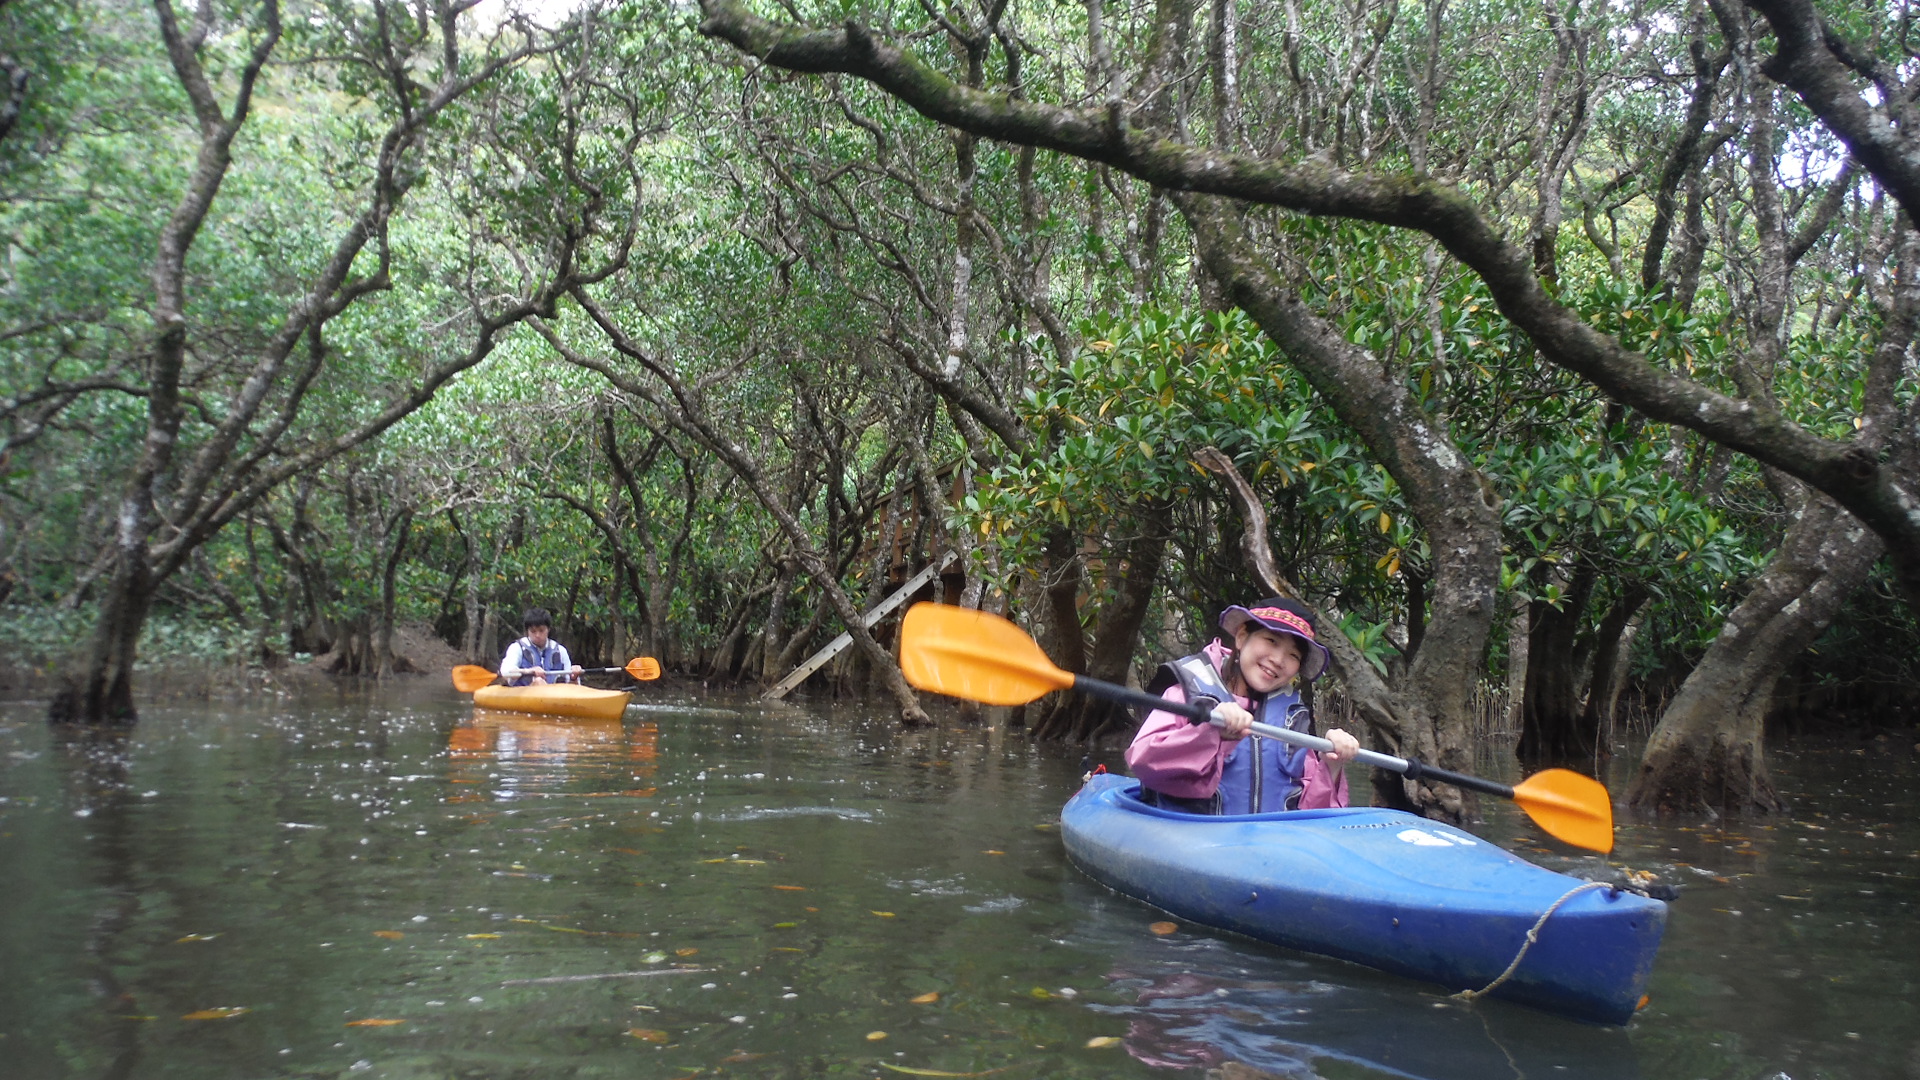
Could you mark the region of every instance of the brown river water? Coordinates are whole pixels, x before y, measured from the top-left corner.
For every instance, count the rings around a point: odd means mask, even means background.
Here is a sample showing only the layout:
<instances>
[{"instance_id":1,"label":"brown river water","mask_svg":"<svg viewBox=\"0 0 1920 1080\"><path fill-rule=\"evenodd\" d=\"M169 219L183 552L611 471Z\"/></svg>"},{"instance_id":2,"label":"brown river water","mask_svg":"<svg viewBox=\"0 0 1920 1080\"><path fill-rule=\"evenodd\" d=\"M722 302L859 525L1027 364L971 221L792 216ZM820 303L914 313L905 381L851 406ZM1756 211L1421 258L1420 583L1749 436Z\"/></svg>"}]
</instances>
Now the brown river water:
<instances>
[{"instance_id":1,"label":"brown river water","mask_svg":"<svg viewBox=\"0 0 1920 1080\"><path fill-rule=\"evenodd\" d=\"M1625 1029L1579 1024L1500 1002L1460 1005L1437 988L1187 925L1156 935L1164 914L1093 884L1062 855L1057 808L1078 786L1082 754L975 726L900 733L875 706L775 705L644 688L622 722L556 721L476 710L425 681L400 688L151 708L126 740L63 741L42 722L40 702L0 703L0 1078L294 1078L901 1077L906 1076L1327 1078L1672 1078L1676 1080L1920 1080L1919 775L1909 741L1795 743L1776 750L1771 762L1794 815L1727 826L1623 823L1613 861L1682 883L1644 1011ZM1591 875L1597 858L1546 845L1503 804L1478 831L1552 868Z\"/></svg>"}]
</instances>

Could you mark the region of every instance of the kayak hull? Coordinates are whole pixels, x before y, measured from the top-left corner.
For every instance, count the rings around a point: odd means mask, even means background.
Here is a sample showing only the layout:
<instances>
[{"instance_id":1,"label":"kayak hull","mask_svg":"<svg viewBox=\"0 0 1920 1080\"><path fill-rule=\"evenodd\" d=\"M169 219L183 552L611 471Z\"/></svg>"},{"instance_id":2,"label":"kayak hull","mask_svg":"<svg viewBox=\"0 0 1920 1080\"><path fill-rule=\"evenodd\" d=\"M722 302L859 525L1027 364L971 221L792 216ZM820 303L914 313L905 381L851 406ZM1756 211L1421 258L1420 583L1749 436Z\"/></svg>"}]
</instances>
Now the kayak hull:
<instances>
[{"instance_id":1,"label":"kayak hull","mask_svg":"<svg viewBox=\"0 0 1920 1080\"><path fill-rule=\"evenodd\" d=\"M569 683L512 687L508 686L487 686L475 691L473 697L476 707L535 714L597 720L619 719L632 696L629 692L591 688Z\"/></svg>"},{"instance_id":2,"label":"kayak hull","mask_svg":"<svg viewBox=\"0 0 1920 1080\"><path fill-rule=\"evenodd\" d=\"M1584 882L1534 865L1461 830L1391 809L1347 808L1229 817L1190 815L1149 806L1138 800L1139 782L1118 776L1096 775L1062 810L1062 833L1069 859L1097 881L1193 922L1459 989L1482 989L1507 970L1541 916L1559 902L1513 974L1491 995L1593 1022L1626 1024L1639 1005L1666 922L1665 902L1598 887L1567 896Z\"/></svg>"}]
</instances>

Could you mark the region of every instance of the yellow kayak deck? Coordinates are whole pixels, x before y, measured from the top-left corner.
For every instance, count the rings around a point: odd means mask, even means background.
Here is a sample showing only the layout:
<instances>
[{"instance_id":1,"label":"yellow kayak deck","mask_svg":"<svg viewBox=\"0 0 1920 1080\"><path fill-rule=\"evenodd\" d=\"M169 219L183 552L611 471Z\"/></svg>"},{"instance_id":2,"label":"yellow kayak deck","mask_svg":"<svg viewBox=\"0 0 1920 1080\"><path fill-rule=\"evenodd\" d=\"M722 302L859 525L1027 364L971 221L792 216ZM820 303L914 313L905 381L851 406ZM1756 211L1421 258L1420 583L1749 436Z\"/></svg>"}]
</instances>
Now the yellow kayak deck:
<instances>
[{"instance_id":1,"label":"yellow kayak deck","mask_svg":"<svg viewBox=\"0 0 1920 1080\"><path fill-rule=\"evenodd\" d=\"M619 719L631 698L630 692L592 688L570 683L513 687L507 686L485 686L474 692L474 704L479 707L535 714L602 720Z\"/></svg>"}]
</instances>

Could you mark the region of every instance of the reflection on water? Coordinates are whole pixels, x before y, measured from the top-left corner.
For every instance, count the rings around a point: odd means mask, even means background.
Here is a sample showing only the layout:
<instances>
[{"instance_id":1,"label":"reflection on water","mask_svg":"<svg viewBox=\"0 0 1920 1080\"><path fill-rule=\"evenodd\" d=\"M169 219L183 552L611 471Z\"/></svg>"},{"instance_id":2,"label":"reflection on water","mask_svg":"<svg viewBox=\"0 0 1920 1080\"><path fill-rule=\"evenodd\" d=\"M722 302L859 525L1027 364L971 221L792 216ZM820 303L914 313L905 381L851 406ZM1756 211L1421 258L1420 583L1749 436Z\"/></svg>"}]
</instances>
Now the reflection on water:
<instances>
[{"instance_id":1,"label":"reflection on water","mask_svg":"<svg viewBox=\"0 0 1920 1080\"><path fill-rule=\"evenodd\" d=\"M476 708L468 721L452 728L448 737L448 783L474 785L480 790L446 796L449 803L512 799L516 797L615 795L649 799L657 790L649 785L657 767L659 730L652 721L627 726L621 721L546 717ZM580 786L605 786L623 781L630 785L617 790L579 791Z\"/></svg>"},{"instance_id":2,"label":"reflection on water","mask_svg":"<svg viewBox=\"0 0 1920 1080\"><path fill-rule=\"evenodd\" d=\"M1249 970L1243 963L1186 969L1111 972L1113 985L1135 991L1137 1003L1111 1010L1128 1018L1125 1048L1137 1060L1150 1066L1179 1069L1221 1066L1231 1061L1288 1078L1314 1076L1342 1069L1350 1075L1486 1080L1490 1077L1525 1076L1632 1080L1640 1075L1630 1038L1622 1029L1572 1023L1537 1026L1501 1011L1478 1010L1430 995L1424 1000L1404 987L1326 981L1310 971L1223 975L1208 972Z\"/></svg>"},{"instance_id":3,"label":"reflection on water","mask_svg":"<svg viewBox=\"0 0 1920 1080\"><path fill-rule=\"evenodd\" d=\"M1781 782L1806 807L1796 820L1727 831L1628 824L1616 859L1690 883L1675 908L1647 1010L1626 1030L1581 1025L1499 1002L1464 1007L1425 985L1190 927L1155 936L1159 913L1090 883L1065 863L1053 821L1080 774L1079 752L1036 750L990 729L902 731L856 711L705 700L630 710L624 723L485 712L423 687L392 697L328 693L294 707L153 708L130 737L55 739L30 703L0 708L0 1074L12 1077L485 1078L898 1075L1328 1077L1854 1078L1920 1076L1915 1005L1913 762L1882 747L1803 749L1777 758ZM1486 832L1556 868L1580 872L1589 860L1542 846L1502 807Z\"/></svg>"}]
</instances>

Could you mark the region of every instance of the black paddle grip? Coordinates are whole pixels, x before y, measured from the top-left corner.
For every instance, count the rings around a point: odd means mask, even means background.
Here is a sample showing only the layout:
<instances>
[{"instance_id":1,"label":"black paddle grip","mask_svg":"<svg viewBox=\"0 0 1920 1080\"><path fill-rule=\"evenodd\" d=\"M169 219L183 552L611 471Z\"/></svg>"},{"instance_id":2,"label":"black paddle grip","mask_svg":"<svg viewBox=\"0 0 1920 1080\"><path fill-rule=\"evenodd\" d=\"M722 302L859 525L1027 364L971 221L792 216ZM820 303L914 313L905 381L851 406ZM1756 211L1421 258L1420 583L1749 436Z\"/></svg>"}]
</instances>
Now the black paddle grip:
<instances>
[{"instance_id":1,"label":"black paddle grip","mask_svg":"<svg viewBox=\"0 0 1920 1080\"><path fill-rule=\"evenodd\" d=\"M1514 797L1514 789L1507 785L1475 776L1452 772L1410 757L1406 759L1407 767L1403 774L1407 780L1449 784L1461 788L1510 799Z\"/></svg>"},{"instance_id":2,"label":"black paddle grip","mask_svg":"<svg viewBox=\"0 0 1920 1080\"><path fill-rule=\"evenodd\" d=\"M1212 705L1199 702L1178 702L1128 687L1076 674L1074 684L1076 690L1143 710L1143 714L1155 710L1161 710L1187 717L1193 723L1206 723L1211 717Z\"/></svg>"}]
</instances>

